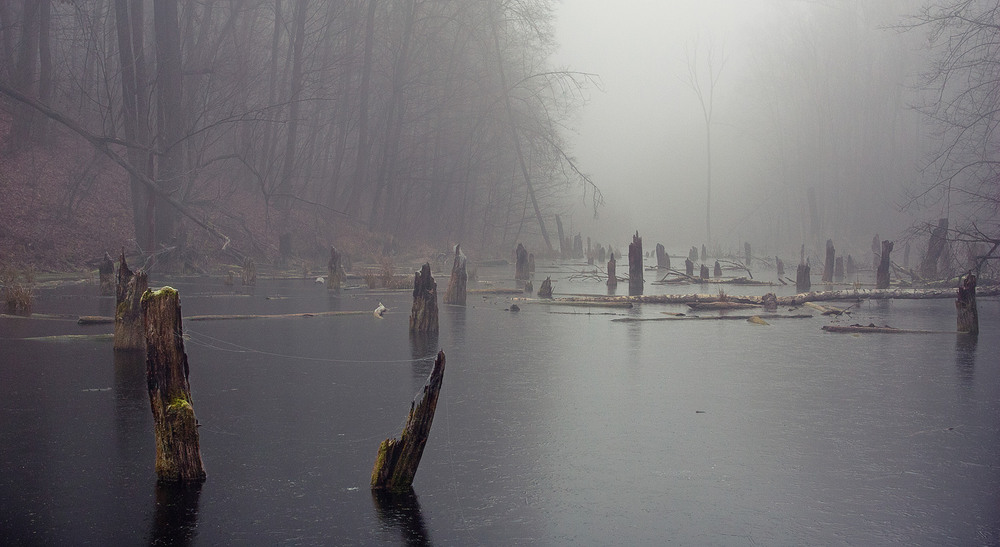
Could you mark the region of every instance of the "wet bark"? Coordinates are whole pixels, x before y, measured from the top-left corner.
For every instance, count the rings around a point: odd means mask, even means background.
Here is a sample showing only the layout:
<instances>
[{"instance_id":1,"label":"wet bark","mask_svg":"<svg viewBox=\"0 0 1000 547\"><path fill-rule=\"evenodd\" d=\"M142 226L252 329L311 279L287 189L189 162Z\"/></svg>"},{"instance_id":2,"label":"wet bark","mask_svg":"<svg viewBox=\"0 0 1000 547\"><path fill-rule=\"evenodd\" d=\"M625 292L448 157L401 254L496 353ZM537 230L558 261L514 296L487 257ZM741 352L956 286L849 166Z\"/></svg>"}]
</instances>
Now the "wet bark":
<instances>
[{"instance_id":1,"label":"wet bark","mask_svg":"<svg viewBox=\"0 0 1000 547\"><path fill-rule=\"evenodd\" d=\"M460 249L460 245L456 245L454 259L448 286L443 301L446 304L451 304L465 306L467 299L467 288L468 276L466 268L467 260L465 256Z\"/></svg>"},{"instance_id":2,"label":"wet bark","mask_svg":"<svg viewBox=\"0 0 1000 547\"><path fill-rule=\"evenodd\" d=\"M978 311L976 301L976 285L977 277L970 272L963 280L958 289L958 296L956 301L957 317L957 330L972 335L978 335L979 331Z\"/></svg>"},{"instance_id":3,"label":"wet bark","mask_svg":"<svg viewBox=\"0 0 1000 547\"><path fill-rule=\"evenodd\" d=\"M427 441L433 420L445 370L445 356L443 351L439 351L431 373L418 400L413 401L405 426L399 438L386 439L380 445L371 476L371 490L384 490L396 492L406 492L410 490Z\"/></svg>"},{"instance_id":4,"label":"wet bark","mask_svg":"<svg viewBox=\"0 0 1000 547\"><path fill-rule=\"evenodd\" d=\"M204 481L206 476L200 453L198 426L193 407L188 377L189 367L184 349L180 303L177 291L168 286L154 292L148 290L142 295L141 304L146 344L147 387L153 416L156 445L156 459L155 468L159 480L167 482L188 481Z\"/></svg>"},{"instance_id":5,"label":"wet bark","mask_svg":"<svg viewBox=\"0 0 1000 547\"><path fill-rule=\"evenodd\" d=\"M146 346L141 299L148 287L148 281L146 273L142 271L132 272L127 265L124 254L120 257L115 294L116 302L114 325L113 350L118 351L143 351Z\"/></svg>"},{"instance_id":6,"label":"wet bark","mask_svg":"<svg viewBox=\"0 0 1000 547\"><path fill-rule=\"evenodd\" d=\"M644 283L643 276L643 262L642 241L637 232L636 232L629 246L629 295L631 296L643 294L643 287Z\"/></svg>"},{"instance_id":7,"label":"wet bark","mask_svg":"<svg viewBox=\"0 0 1000 547\"><path fill-rule=\"evenodd\" d=\"M409 329L411 333L435 333L439 330L436 284L431 274L429 263L425 263L421 268L420 272L416 272L414 277L413 300L409 322Z\"/></svg>"},{"instance_id":8,"label":"wet bark","mask_svg":"<svg viewBox=\"0 0 1000 547\"><path fill-rule=\"evenodd\" d=\"M877 269L876 280L876 289L888 289L890 281L890 254L893 249L894 243L885 239L881 244L881 250L880 261Z\"/></svg>"}]
</instances>

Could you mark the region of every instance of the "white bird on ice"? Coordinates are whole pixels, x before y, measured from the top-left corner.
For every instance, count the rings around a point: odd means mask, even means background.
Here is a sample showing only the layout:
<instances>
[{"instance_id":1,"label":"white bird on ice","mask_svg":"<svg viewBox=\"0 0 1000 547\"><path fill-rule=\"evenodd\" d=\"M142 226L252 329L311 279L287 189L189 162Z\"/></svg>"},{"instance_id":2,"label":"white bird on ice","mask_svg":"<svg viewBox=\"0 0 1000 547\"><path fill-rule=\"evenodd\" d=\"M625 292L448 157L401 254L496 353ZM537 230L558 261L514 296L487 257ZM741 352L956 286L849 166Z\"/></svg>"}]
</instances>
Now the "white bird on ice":
<instances>
[{"instance_id":1,"label":"white bird on ice","mask_svg":"<svg viewBox=\"0 0 1000 547\"><path fill-rule=\"evenodd\" d=\"M373 314L375 317L382 318L387 308L380 302L378 306L374 311Z\"/></svg>"}]
</instances>

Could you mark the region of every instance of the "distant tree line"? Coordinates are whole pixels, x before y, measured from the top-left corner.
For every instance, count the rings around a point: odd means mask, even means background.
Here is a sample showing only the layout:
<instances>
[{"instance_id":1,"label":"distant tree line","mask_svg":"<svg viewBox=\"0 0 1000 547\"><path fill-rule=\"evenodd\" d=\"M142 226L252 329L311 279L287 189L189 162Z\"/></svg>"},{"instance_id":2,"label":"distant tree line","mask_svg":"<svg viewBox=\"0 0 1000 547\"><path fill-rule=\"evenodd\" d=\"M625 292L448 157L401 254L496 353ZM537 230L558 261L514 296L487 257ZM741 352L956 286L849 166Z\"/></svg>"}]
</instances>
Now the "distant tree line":
<instances>
[{"instance_id":1,"label":"distant tree line","mask_svg":"<svg viewBox=\"0 0 1000 547\"><path fill-rule=\"evenodd\" d=\"M150 181L184 207L198 209L234 229L265 224L283 257L307 234L318 241L331 238L330 218L401 240L462 241L472 248L502 249L519 239L539 236L550 246L546 223L575 187L597 206L602 195L567 151L559 130L592 77L550 68L552 6L550 0L98 0L80 1L24 0L0 2L0 83L72 119L115 149L132 166L129 188L137 244L146 251L177 242L179 215L146 181ZM4 105L12 118L7 150L52 140L54 124L32 108L7 96ZM261 215L241 219L229 205L250 200L260 204Z\"/></svg>"}]
</instances>

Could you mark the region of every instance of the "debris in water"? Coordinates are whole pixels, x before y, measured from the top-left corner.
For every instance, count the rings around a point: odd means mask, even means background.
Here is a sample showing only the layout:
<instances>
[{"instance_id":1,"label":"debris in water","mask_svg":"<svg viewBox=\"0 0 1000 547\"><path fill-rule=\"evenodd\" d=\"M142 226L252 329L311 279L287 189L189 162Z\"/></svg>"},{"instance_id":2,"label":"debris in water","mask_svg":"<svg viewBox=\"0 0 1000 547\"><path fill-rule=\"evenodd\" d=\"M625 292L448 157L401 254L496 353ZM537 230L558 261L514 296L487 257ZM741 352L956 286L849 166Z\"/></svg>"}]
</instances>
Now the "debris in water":
<instances>
[{"instance_id":1,"label":"debris in water","mask_svg":"<svg viewBox=\"0 0 1000 547\"><path fill-rule=\"evenodd\" d=\"M387 308L380 302L378 306L374 311L373 314L375 317L382 318L387 310Z\"/></svg>"}]
</instances>

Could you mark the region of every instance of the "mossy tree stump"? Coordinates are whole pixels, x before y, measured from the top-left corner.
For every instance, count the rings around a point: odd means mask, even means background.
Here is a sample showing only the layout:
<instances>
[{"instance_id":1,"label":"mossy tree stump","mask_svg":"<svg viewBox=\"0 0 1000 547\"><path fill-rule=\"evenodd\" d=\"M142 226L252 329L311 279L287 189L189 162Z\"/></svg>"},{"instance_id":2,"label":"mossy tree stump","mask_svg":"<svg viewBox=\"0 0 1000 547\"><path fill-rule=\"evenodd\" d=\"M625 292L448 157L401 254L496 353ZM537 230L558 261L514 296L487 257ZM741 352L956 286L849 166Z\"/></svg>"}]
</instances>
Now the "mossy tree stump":
<instances>
[{"instance_id":1,"label":"mossy tree stump","mask_svg":"<svg viewBox=\"0 0 1000 547\"><path fill-rule=\"evenodd\" d=\"M430 375L418 399L412 402L406 423L399 438L386 439L380 444L371 477L371 489L395 492L406 492L410 490L427 441L433 420L445 370L445 356L443 351L439 351Z\"/></svg>"},{"instance_id":2,"label":"mossy tree stump","mask_svg":"<svg viewBox=\"0 0 1000 547\"><path fill-rule=\"evenodd\" d=\"M342 284L346 278L346 273L342 264L342 255L335 247L331 246L330 253L330 258L328 262L328 271L327 286L328 290L339 292Z\"/></svg>"},{"instance_id":3,"label":"mossy tree stump","mask_svg":"<svg viewBox=\"0 0 1000 547\"><path fill-rule=\"evenodd\" d=\"M522 244L518 243L515 253L515 280L523 281L529 279L530 277L528 257L528 253Z\"/></svg>"},{"instance_id":4,"label":"mossy tree stump","mask_svg":"<svg viewBox=\"0 0 1000 547\"><path fill-rule=\"evenodd\" d=\"M147 274L142 271L132 272L128 266L125 257L122 252L118 269L115 292L116 298L113 344L114 351L141 351L146 348L141 303L141 298L148 288L148 281Z\"/></svg>"},{"instance_id":5,"label":"mossy tree stump","mask_svg":"<svg viewBox=\"0 0 1000 547\"><path fill-rule=\"evenodd\" d=\"M429 263L425 263L421 268L420 272L416 272L414 277L413 300L409 322L409 329L411 333L435 333L439 331L436 283L432 277Z\"/></svg>"},{"instance_id":6,"label":"mossy tree stump","mask_svg":"<svg viewBox=\"0 0 1000 547\"><path fill-rule=\"evenodd\" d=\"M460 249L460 245L455 245L455 254L449 283L443 300L445 304L451 304L465 306L467 299L467 288L468 276L466 267L467 259Z\"/></svg>"},{"instance_id":7,"label":"mossy tree stump","mask_svg":"<svg viewBox=\"0 0 1000 547\"><path fill-rule=\"evenodd\" d=\"M629 296L642 295L644 286L643 271L643 263L642 240L637 231L633 236L633 241L629 245Z\"/></svg>"},{"instance_id":8,"label":"mossy tree stump","mask_svg":"<svg viewBox=\"0 0 1000 547\"><path fill-rule=\"evenodd\" d=\"M889 288L890 280L890 254L894 246L894 242L886 240L881 242L881 251L880 260L876 274L876 289L885 289Z\"/></svg>"},{"instance_id":9,"label":"mossy tree stump","mask_svg":"<svg viewBox=\"0 0 1000 547\"><path fill-rule=\"evenodd\" d=\"M156 443L156 458L155 469L159 480L167 482L190 481L204 481L206 476L200 453L197 422L193 408L188 376L189 368L183 342L181 311L178 292L173 288L164 287L158 291L146 290L141 299L142 315L146 341L146 368L147 386L153 418Z\"/></svg>"},{"instance_id":10,"label":"mossy tree stump","mask_svg":"<svg viewBox=\"0 0 1000 547\"><path fill-rule=\"evenodd\" d=\"M977 277L970 272L963 280L958 289L958 294L956 302L957 316L957 330L972 335L978 335L979 331L978 313L976 301L976 285Z\"/></svg>"}]
</instances>

